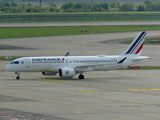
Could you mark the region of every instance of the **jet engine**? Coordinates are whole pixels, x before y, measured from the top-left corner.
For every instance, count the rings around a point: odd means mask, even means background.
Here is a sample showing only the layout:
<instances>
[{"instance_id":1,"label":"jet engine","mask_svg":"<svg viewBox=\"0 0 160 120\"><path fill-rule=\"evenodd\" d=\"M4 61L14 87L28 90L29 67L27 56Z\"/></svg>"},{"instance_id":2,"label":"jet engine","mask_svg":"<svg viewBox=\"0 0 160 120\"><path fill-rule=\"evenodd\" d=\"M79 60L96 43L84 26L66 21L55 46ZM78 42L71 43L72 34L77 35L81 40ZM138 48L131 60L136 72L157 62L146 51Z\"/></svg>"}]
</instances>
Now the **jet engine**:
<instances>
[{"instance_id":1,"label":"jet engine","mask_svg":"<svg viewBox=\"0 0 160 120\"><path fill-rule=\"evenodd\" d=\"M42 75L46 76L50 76L55 75L58 73L52 72L42 72Z\"/></svg>"},{"instance_id":2,"label":"jet engine","mask_svg":"<svg viewBox=\"0 0 160 120\"><path fill-rule=\"evenodd\" d=\"M76 75L76 71L74 69L70 68L63 68L59 69L59 76L61 77L65 77L63 78L67 77L65 78L71 78L75 76Z\"/></svg>"}]
</instances>

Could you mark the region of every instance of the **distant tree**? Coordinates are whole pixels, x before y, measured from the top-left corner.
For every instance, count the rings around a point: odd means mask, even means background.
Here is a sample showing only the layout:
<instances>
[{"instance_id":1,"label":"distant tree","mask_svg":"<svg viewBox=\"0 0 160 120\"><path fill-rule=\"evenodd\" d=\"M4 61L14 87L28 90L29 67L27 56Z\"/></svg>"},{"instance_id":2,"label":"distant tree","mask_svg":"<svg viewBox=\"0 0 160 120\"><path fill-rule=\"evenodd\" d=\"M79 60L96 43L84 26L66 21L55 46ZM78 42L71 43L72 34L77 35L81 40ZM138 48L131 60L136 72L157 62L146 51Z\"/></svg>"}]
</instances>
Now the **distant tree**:
<instances>
[{"instance_id":1,"label":"distant tree","mask_svg":"<svg viewBox=\"0 0 160 120\"><path fill-rule=\"evenodd\" d=\"M52 7L51 8L50 6L49 11L54 12L56 11L56 9Z\"/></svg>"},{"instance_id":2,"label":"distant tree","mask_svg":"<svg viewBox=\"0 0 160 120\"><path fill-rule=\"evenodd\" d=\"M139 5L137 11L145 11L145 9L143 5Z\"/></svg>"},{"instance_id":3,"label":"distant tree","mask_svg":"<svg viewBox=\"0 0 160 120\"><path fill-rule=\"evenodd\" d=\"M35 7L34 9L33 7L33 12L37 12L35 13L40 12L42 11L40 7Z\"/></svg>"},{"instance_id":4,"label":"distant tree","mask_svg":"<svg viewBox=\"0 0 160 120\"><path fill-rule=\"evenodd\" d=\"M159 0L155 3L157 4L160 4L160 0Z\"/></svg>"},{"instance_id":5,"label":"distant tree","mask_svg":"<svg viewBox=\"0 0 160 120\"><path fill-rule=\"evenodd\" d=\"M120 10L123 11L133 11L134 7L134 4L130 2L126 3L125 3L121 6Z\"/></svg>"},{"instance_id":6,"label":"distant tree","mask_svg":"<svg viewBox=\"0 0 160 120\"><path fill-rule=\"evenodd\" d=\"M146 11L150 11L152 8L152 2L148 0L146 0L144 3L144 7Z\"/></svg>"},{"instance_id":7,"label":"distant tree","mask_svg":"<svg viewBox=\"0 0 160 120\"><path fill-rule=\"evenodd\" d=\"M68 2L70 3L66 3L61 6L61 10L62 9L74 8L75 4L75 2Z\"/></svg>"},{"instance_id":8,"label":"distant tree","mask_svg":"<svg viewBox=\"0 0 160 120\"><path fill-rule=\"evenodd\" d=\"M10 6L10 3L6 2L5 1L4 6Z\"/></svg>"},{"instance_id":9,"label":"distant tree","mask_svg":"<svg viewBox=\"0 0 160 120\"><path fill-rule=\"evenodd\" d=\"M54 3L48 3L49 7L56 8L58 6Z\"/></svg>"},{"instance_id":10,"label":"distant tree","mask_svg":"<svg viewBox=\"0 0 160 120\"><path fill-rule=\"evenodd\" d=\"M107 10L109 9L109 3L102 3L101 6L101 8L105 8L103 9Z\"/></svg>"},{"instance_id":11,"label":"distant tree","mask_svg":"<svg viewBox=\"0 0 160 120\"><path fill-rule=\"evenodd\" d=\"M2 6L4 7L1 7L1 11L7 11L7 7L6 6Z\"/></svg>"},{"instance_id":12,"label":"distant tree","mask_svg":"<svg viewBox=\"0 0 160 120\"><path fill-rule=\"evenodd\" d=\"M29 3L28 2L27 6L33 6L33 4Z\"/></svg>"},{"instance_id":13,"label":"distant tree","mask_svg":"<svg viewBox=\"0 0 160 120\"><path fill-rule=\"evenodd\" d=\"M160 9L160 4L154 3L152 3L151 6L151 11L159 11Z\"/></svg>"},{"instance_id":14,"label":"distant tree","mask_svg":"<svg viewBox=\"0 0 160 120\"><path fill-rule=\"evenodd\" d=\"M0 7L3 7L4 5L4 3L2 2L0 2Z\"/></svg>"},{"instance_id":15,"label":"distant tree","mask_svg":"<svg viewBox=\"0 0 160 120\"><path fill-rule=\"evenodd\" d=\"M77 2L74 7L75 9L79 9L84 8L84 3L82 2Z\"/></svg>"},{"instance_id":16,"label":"distant tree","mask_svg":"<svg viewBox=\"0 0 160 120\"><path fill-rule=\"evenodd\" d=\"M30 13L33 12L34 12L34 7L30 6L32 7L28 7L26 10L26 12Z\"/></svg>"},{"instance_id":17,"label":"distant tree","mask_svg":"<svg viewBox=\"0 0 160 120\"><path fill-rule=\"evenodd\" d=\"M11 4L12 7L17 7L18 6L17 3L13 2Z\"/></svg>"},{"instance_id":18,"label":"distant tree","mask_svg":"<svg viewBox=\"0 0 160 120\"><path fill-rule=\"evenodd\" d=\"M114 3L110 3L110 7L113 8L119 8L120 6L120 2L112 2Z\"/></svg>"}]
</instances>

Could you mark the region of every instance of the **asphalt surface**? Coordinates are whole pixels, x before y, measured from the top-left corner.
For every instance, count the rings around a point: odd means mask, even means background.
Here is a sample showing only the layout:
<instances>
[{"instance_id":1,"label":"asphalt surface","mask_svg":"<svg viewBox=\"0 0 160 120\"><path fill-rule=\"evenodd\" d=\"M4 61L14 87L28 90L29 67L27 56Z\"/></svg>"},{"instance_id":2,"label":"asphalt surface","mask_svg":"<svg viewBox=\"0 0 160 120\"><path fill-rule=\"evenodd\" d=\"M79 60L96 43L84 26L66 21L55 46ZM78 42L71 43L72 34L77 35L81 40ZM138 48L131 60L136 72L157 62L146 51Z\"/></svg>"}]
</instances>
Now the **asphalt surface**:
<instances>
[{"instance_id":1,"label":"asphalt surface","mask_svg":"<svg viewBox=\"0 0 160 120\"><path fill-rule=\"evenodd\" d=\"M84 73L86 79L82 80L79 80L76 75L73 79L63 79L56 76L44 76L40 73L24 73L20 74L22 80L15 80L16 75L11 72L5 71L4 68L10 61L0 61L0 120L107 120L105 119L114 120L143 120L141 119L150 120L152 119L159 120L160 116L160 85L159 74L160 70L118 70L102 72L90 72ZM28 48L26 49L21 49L1 50L1 56L47 56L56 55L64 56L69 51L71 55L96 55L100 54L111 55L117 55L124 51L128 45L118 44L117 39L133 39L139 32L128 32L126 33L115 33L83 35L71 35L65 36L43 37L27 38L9 39L1 39L0 44L8 46L17 46L20 48ZM152 59L148 62L139 64L143 66L159 66L160 56L159 52L160 48L158 45L145 45L141 55L152 57ZM148 31L147 37L156 36L160 36L160 31ZM108 43L104 43L104 41L111 41ZM112 39L115 42L111 42Z\"/></svg>"}]
</instances>

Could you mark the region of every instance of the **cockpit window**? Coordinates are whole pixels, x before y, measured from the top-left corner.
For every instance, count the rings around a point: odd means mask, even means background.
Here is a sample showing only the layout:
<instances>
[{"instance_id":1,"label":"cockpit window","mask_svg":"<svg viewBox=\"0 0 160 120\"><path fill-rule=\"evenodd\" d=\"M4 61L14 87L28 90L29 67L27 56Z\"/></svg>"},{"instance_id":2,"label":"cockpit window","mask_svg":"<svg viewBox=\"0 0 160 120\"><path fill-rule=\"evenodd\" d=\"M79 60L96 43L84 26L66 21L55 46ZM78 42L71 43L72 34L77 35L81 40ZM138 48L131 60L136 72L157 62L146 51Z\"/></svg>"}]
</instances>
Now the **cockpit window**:
<instances>
[{"instance_id":1,"label":"cockpit window","mask_svg":"<svg viewBox=\"0 0 160 120\"><path fill-rule=\"evenodd\" d=\"M14 61L9 64L19 64L19 61Z\"/></svg>"},{"instance_id":2,"label":"cockpit window","mask_svg":"<svg viewBox=\"0 0 160 120\"><path fill-rule=\"evenodd\" d=\"M14 64L14 62L9 63L12 64Z\"/></svg>"},{"instance_id":3,"label":"cockpit window","mask_svg":"<svg viewBox=\"0 0 160 120\"><path fill-rule=\"evenodd\" d=\"M19 64L19 61L15 61L15 64Z\"/></svg>"}]
</instances>

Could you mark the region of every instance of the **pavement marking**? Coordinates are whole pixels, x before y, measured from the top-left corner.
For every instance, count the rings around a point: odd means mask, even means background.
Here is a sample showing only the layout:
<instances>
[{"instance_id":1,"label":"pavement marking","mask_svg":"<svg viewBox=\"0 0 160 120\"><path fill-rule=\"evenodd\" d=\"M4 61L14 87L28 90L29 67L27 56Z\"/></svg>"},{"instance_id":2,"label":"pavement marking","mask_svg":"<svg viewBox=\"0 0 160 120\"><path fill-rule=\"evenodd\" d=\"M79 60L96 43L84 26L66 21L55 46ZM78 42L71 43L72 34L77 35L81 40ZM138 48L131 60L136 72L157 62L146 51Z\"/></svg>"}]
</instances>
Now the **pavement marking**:
<instances>
[{"instance_id":1,"label":"pavement marking","mask_svg":"<svg viewBox=\"0 0 160 120\"><path fill-rule=\"evenodd\" d=\"M53 82L62 81L66 81L68 80L64 80L54 79L38 79L36 80L44 81Z\"/></svg>"},{"instance_id":2,"label":"pavement marking","mask_svg":"<svg viewBox=\"0 0 160 120\"><path fill-rule=\"evenodd\" d=\"M71 90L74 92L104 92L106 90Z\"/></svg>"},{"instance_id":3,"label":"pavement marking","mask_svg":"<svg viewBox=\"0 0 160 120\"><path fill-rule=\"evenodd\" d=\"M112 92L117 91L128 92L141 91L160 91L160 89L158 88L156 89L126 89L112 90L72 90L72 92Z\"/></svg>"},{"instance_id":4,"label":"pavement marking","mask_svg":"<svg viewBox=\"0 0 160 120\"><path fill-rule=\"evenodd\" d=\"M119 91L128 91L126 92L133 91L160 91L159 87L158 89L122 89Z\"/></svg>"}]
</instances>

